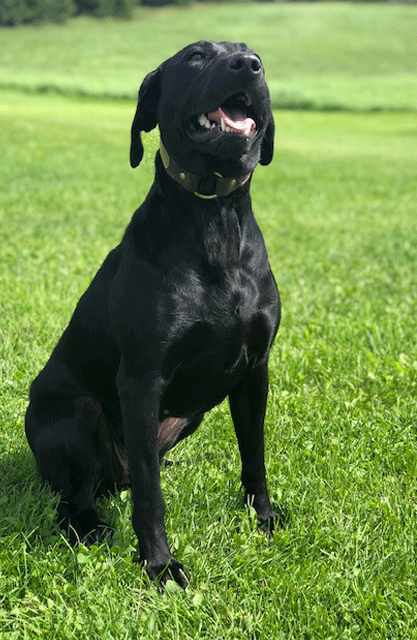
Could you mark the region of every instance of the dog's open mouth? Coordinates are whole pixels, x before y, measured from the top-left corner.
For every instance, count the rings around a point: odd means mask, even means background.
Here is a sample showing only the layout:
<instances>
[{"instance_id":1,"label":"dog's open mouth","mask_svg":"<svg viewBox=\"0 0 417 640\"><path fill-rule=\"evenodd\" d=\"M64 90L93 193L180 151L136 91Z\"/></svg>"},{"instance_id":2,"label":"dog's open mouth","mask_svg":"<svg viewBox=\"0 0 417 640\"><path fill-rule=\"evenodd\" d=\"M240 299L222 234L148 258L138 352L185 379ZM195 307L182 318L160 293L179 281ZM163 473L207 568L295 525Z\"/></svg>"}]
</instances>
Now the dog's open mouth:
<instances>
[{"instance_id":1,"label":"dog's open mouth","mask_svg":"<svg viewBox=\"0 0 417 640\"><path fill-rule=\"evenodd\" d=\"M251 97L246 93L236 94L227 99L222 105L213 110L193 116L187 123L187 129L192 137L206 140L211 137L226 133L242 136L250 139L256 132L258 127L256 114L253 105Z\"/></svg>"}]
</instances>

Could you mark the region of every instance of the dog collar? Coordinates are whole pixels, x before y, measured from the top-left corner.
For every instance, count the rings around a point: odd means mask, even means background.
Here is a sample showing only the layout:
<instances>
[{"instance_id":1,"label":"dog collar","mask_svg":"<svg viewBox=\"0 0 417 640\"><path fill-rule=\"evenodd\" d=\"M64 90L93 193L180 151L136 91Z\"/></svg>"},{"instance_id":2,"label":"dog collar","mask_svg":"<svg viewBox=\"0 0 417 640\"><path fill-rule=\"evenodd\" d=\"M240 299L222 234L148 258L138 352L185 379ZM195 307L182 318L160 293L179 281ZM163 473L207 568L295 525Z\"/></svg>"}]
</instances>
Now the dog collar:
<instances>
[{"instance_id":1,"label":"dog collar","mask_svg":"<svg viewBox=\"0 0 417 640\"><path fill-rule=\"evenodd\" d=\"M216 185L213 193L208 195L203 194L198 191L201 176L183 171L168 154L161 140L159 150L162 162L166 171L170 177L185 189L201 199L209 200L228 195L245 184L249 180L251 173L245 175L237 178L225 178L220 173L214 172L213 174L216 179Z\"/></svg>"}]
</instances>

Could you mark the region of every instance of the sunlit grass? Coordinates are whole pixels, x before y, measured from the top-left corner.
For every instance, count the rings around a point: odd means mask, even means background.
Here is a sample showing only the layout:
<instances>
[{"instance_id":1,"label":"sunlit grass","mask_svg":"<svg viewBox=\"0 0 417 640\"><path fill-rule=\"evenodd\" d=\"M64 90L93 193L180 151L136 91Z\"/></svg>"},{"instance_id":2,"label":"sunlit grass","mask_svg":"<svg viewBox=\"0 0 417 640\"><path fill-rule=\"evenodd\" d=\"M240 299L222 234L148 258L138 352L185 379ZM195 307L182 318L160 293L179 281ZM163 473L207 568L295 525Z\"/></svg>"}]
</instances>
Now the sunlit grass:
<instances>
[{"instance_id":1,"label":"sunlit grass","mask_svg":"<svg viewBox=\"0 0 417 640\"><path fill-rule=\"evenodd\" d=\"M113 544L91 549L70 549L53 521L56 497L40 484L22 429L29 382L42 366L70 316L76 302L110 248L117 243L135 207L141 202L152 180L156 131L146 136L146 161L134 172L128 166L129 129L134 104L0 93L1 98L0 148L5 152L0 179L0 340L2 345L0 407L0 638L88 639L103 638L241 639L414 638L417 627L415 609L416 427L417 359L415 337L417 234L415 211L416 122L414 114L363 115L276 111L277 137L274 163L256 170L252 189L255 212L262 228L283 299L283 323L270 360L271 391L266 427L268 477L273 501L287 513L286 525L270 543L257 529L250 514L242 510L238 453L227 403L210 413L197 433L172 452L171 459L182 463L162 470L162 482L167 505L167 529L172 549L193 575L186 594L172 584L162 599L130 558L136 542L130 522L130 492L100 502L101 512L117 527Z\"/></svg>"},{"instance_id":2,"label":"sunlit grass","mask_svg":"<svg viewBox=\"0 0 417 640\"><path fill-rule=\"evenodd\" d=\"M29 91L71 92L75 94L134 98L144 76L176 51L191 42L201 39L244 41L261 55L266 68L274 105L332 109L345 108L356 110L389 109L417 109L417 12L415 4L322 2L270 3L193 4L190 8L168 8L160 10L138 9L135 21L96 20L83 18L74 19L67 25L43 25L37 28L0 29L0 87L24 88Z\"/></svg>"}]
</instances>

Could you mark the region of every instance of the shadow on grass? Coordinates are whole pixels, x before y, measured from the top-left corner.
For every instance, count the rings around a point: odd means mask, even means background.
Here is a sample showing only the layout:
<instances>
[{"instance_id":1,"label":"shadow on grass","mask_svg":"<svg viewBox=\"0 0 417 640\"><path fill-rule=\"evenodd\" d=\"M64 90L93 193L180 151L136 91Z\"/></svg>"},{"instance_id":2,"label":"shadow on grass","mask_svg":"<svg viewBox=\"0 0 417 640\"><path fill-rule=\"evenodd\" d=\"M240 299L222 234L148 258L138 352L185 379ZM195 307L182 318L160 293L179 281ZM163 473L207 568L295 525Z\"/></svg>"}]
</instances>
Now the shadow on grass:
<instances>
[{"instance_id":1,"label":"shadow on grass","mask_svg":"<svg viewBox=\"0 0 417 640\"><path fill-rule=\"evenodd\" d=\"M0 484L0 538L20 536L32 545L39 544L46 546L59 542L65 532L60 528L56 508L59 501L59 495L50 488L39 476L32 453L27 449L5 455L0 461L0 476L2 480ZM110 497L99 498L99 508L105 509ZM117 527L117 510L111 517Z\"/></svg>"},{"instance_id":2,"label":"shadow on grass","mask_svg":"<svg viewBox=\"0 0 417 640\"><path fill-rule=\"evenodd\" d=\"M38 475L33 456L29 450L22 450L4 456L0 461L0 537L21 535L27 540L38 536L50 538L52 533L55 538L59 533L59 529L55 522L55 507L59 498L41 480Z\"/></svg>"},{"instance_id":3,"label":"shadow on grass","mask_svg":"<svg viewBox=\"0 0 417 640\"><path fill-rule=\"evenodd\" d=\"M0 472L2 480L0 487L0 539L7 545L12 541L19 544L25 544L32 548L37 547L41 553L49 547L54 548L58 545L67 551L69 546L68 538L59 526L56 508L60 497L39 477L32 453L27 448L4 456L0 461ZM102 518L114 528L113 538L108 538L103 542L124 555L134 552L137 542L131 524L131 498L130 491L123 491L99 497L97 501L98 510ZM226 519L231 525L231 533L239 531L245 518L251 528L258 529L256 519L248 506L244 504L243 488L237 491L236 485L225 489L225 508L228 514ZM283 505L274 504L273 507L278 515L276 529L286 528L291 518L288 509ZM206 495L202 492L188 496L198 512L203 513L207 510ZM171 468L189 466L196 462L195 458L174 461L168 460L163 464L167 469ZM172 508L171 501L175 496L167 497L167 509ZM180 501L187 500L187 496L181 496ZM206 454L201 457L205 459L212 456ZM176 490L182 492L181 485ZM211 499L215 500L215 491ZM188 508L183 503L182 508Z\"/></svg>"},{"instance_id":4,"label":"shadow on grass","mask_svg":"<svg viewBox=\"0 0 417 640\"><path fill-rule=\"evenodd\" d=\"M412 106L395 104L389 105L373 104L357 106L341 102L324 102L320 99L305 98L301 95L295 96L283 92L271 96L272 108L276 110L285 110L331 112L364 113L378 113L382 112L399 113L416 113L417 109ZM137 91L117 93L102 91L93 91L82 88L67 88L54 83L33 85L23 83L5 82L0 82L0 89L32 95L60 96L72 99L77 99L123 101L137 102Z\"/></svg>"}]
</instances>

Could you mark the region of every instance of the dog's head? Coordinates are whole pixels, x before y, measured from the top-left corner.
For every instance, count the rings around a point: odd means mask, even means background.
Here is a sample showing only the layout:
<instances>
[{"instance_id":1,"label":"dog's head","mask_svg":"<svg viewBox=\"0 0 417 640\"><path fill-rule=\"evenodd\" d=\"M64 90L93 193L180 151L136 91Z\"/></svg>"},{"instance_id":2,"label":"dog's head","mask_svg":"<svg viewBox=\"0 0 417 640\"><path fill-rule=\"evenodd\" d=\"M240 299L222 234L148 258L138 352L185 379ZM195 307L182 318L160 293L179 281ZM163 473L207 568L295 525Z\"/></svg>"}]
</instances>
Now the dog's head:
<instances>
[{"instance_id":1,"label":"dog's head","mask_svg":"<svg viewBox=\"0 0 417 640\"><path fill-rule=\"evenodd\" d=\"M132 167L137 167L143 157L143 148L140 137L140 131L149 131L159 125L162 142L171 158L185 171L204 176L217 172L226 177L243 175L253 171L258 162L265 165L271 161L273 155L274 127L269 94L260 58L243 43L200 41L186 47L146 76L140 88L137 108L132 127L130 159Z\"/></svg>"}]
</instances>

